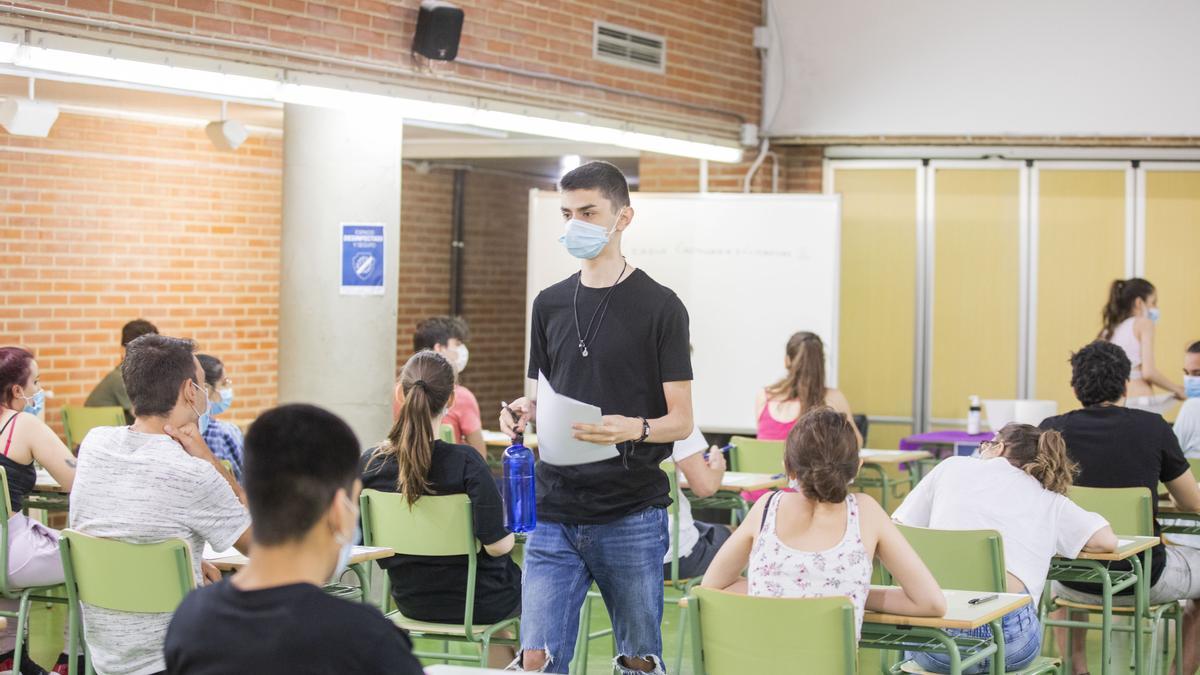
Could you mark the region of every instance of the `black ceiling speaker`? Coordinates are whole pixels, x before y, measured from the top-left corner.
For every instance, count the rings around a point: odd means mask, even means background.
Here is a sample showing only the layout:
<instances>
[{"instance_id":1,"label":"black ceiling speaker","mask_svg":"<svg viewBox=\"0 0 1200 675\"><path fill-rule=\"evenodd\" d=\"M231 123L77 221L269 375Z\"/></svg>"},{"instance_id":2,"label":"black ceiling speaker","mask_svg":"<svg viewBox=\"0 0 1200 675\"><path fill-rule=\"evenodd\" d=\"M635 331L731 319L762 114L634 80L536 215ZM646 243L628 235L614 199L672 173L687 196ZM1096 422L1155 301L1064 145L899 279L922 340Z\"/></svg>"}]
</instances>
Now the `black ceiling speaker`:
<instances>
[{"instance_id":1,"label":"black ceiling speaker","mask_svg":"<svg viewBox=\"0 0 1200 675\"><path fill-rule=\"evenodd\" d=\"M450 61L456 58L461 35L464 17L463 10L444 0L422 0L415 31L412 50L432 60Z\"/></svg>"}]
</instances>

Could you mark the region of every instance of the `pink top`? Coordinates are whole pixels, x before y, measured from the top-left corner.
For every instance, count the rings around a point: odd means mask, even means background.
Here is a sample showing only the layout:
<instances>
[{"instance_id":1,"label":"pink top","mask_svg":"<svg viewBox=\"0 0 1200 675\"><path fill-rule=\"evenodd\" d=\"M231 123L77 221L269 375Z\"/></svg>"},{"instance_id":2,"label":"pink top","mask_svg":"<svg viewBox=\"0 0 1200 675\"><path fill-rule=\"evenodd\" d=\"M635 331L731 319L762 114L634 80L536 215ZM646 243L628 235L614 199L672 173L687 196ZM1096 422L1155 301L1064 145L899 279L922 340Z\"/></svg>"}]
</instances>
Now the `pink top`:
<instances>
[{"instance_id":1,"label":"pink top","mask_svg":"<svg viewBox=\"0 0 1200 675\"><path fill-rule=\"evenodd\" d=\"M775 419L770 412L770 402L768 401L759 417L757 424L757 438L760 440L785 440L797 421L799 417L785 422Z\"/></svg>"},{"instance_id":2,"label":"pink top","mask_svg":"<svg viewBox=\"0 0 1200 675\"><path fill-rule=\"evenodd\" d=\"M454 431L455 444L465 444L468 435L481 430L481 413L477 400L471 391L462 385L455 385L455 403L443 418L443 424L451 426Z\"/></svg>"}]
</instances>

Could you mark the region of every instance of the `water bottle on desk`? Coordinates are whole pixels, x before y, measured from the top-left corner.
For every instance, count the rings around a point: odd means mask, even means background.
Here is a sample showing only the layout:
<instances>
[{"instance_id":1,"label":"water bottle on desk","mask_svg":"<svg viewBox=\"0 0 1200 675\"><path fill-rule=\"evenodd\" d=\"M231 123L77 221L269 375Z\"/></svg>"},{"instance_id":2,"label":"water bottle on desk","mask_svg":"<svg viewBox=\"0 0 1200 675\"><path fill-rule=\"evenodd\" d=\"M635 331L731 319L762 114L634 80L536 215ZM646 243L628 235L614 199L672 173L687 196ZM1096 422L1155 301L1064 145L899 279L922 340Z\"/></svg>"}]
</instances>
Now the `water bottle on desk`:
<instances>
[{"instance_id":1,"label":"water bottle on desk","mask_svg":"<svg viewBox=\"0 0 1200 675\"><path fill-rule=\"evenodd\" d=\"M981 406L980 397L976 395L969 396L969 410L967 420L967 433L971 435L977 435L981 433Z\"/></svg>"}]
</instances>

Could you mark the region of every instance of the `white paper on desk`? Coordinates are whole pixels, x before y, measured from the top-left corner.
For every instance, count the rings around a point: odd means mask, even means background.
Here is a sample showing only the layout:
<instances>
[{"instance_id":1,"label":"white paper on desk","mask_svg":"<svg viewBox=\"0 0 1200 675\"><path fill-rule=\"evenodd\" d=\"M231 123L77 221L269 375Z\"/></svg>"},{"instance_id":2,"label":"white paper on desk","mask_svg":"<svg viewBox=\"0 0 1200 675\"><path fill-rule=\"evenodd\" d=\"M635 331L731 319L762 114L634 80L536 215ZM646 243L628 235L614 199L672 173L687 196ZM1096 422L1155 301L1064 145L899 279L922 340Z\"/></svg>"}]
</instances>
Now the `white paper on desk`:
<instances>
[{"instance_id":1,"label":"white paper on desk","mask_svg":"<svg viewBox=\"0 0 1200 675\"><path fill-rule=\"evenodd\" d=\"M1118 550L1126 547L1131 545L1135 543L1135 540L1129 539L1118 539Z\"/></svg>"},{"instance_id":2,"label":"white paper on desk","mask_svg":"<svg viewBox=\"0 0 1200 675\"><path fill-rule=\"evenodd\" d=\"M233 548L222 551L217 551L211 547L209 543L205 542L204 546L203 555L203 560L213 560L231 557L241 555L240 552Z\"/></svg>"},{"instance_id":3,"label":"white paper on desk","mask_svg":"<svg viewBox=\"0 0 1200 675\"><path fill-rule=\"evenodd\" d=\"M619 456L618 451L614 445L601 445L578 440L573 437L572 424L601 424L602 413L600 407L580 402L555 392L543 374L539 371L537 402L537 428L540 459L552 465L569 466L601 461Z\"/></svg>"}]
</instances>

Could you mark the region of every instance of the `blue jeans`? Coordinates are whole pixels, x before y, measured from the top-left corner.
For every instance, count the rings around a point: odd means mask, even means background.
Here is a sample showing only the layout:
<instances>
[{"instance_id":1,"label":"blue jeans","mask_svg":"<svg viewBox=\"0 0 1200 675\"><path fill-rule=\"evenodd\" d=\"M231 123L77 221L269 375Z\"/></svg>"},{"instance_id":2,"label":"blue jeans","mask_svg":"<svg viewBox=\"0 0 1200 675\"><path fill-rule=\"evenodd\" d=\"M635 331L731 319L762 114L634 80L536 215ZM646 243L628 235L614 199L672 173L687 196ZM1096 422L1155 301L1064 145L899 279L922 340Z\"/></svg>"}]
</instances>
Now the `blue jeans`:
<instances>
[{"instance_id":1,"label":"blue jeans","mask_svg":"<svg viewBox=\"0 0 1200 675\"><path fill-rule=\"evenodd\" d=\"M521 640L522 650L545 650L547 654L545 672L567 673L574 652L580 608L593 581L597 584L610 614L618 655L653 660L658 666L656 673L663 673L661 628L664 589L662 561L668 550L667 514L664 508L649 508L612 522L600 525L540 522L526 542L523 578ZM622 666L618 656L617 665L621 673L640 673Z\"/></svg>"},{"instance_id":2,"label":"blue jeans","mask_svg":"<svg viewBox=\"0 0 1200 675\"><path fill-rule=\"evenodd\" d=\"M1005 671L1019 670L1030 664L1041 652L1041 629L1037 611L1032 602L1019 609L1002 617L1002 629L1005 645ZM905 657L913 660L924 669L935 672L946 673L950 672L948 655L941 653L919 652L907 652ZM992 634L990 626L986 625L973 630L946 630L948 634L986 638L990 638ZM980 663L963 671L964 675L970 675L989 672L991 658L985 658Z\"/></svg>"}]
</instances>

